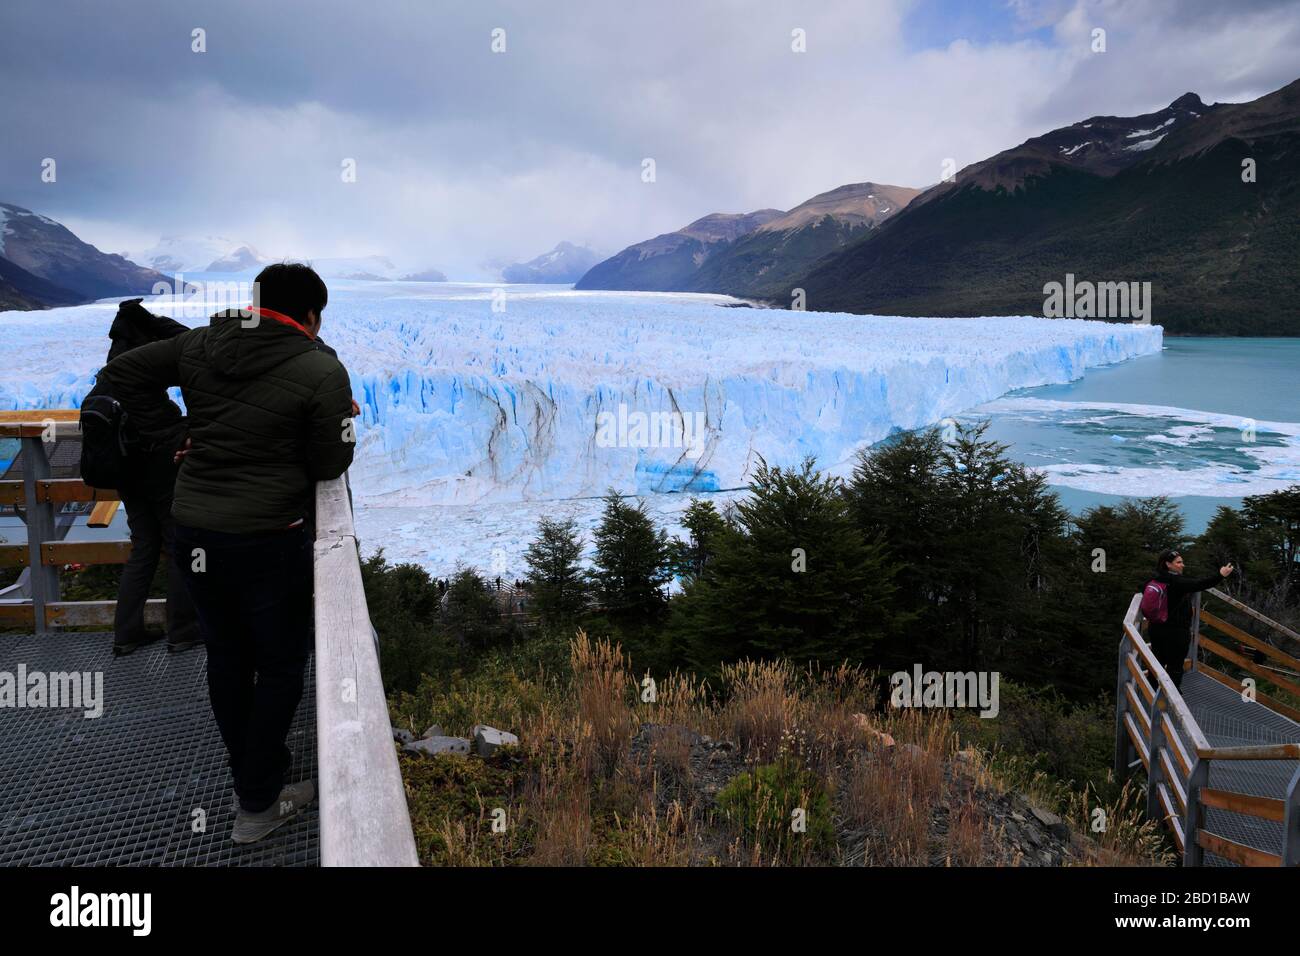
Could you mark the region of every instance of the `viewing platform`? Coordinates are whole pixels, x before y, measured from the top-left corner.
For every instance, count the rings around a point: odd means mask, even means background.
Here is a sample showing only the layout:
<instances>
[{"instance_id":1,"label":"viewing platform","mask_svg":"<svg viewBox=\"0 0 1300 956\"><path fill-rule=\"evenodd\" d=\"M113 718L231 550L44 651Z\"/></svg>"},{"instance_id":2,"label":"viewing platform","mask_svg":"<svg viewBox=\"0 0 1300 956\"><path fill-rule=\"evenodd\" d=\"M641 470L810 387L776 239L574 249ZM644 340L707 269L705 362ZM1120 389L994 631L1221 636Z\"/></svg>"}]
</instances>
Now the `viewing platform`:
<instances>
[{"instance_id":1,"label":"viewing platform","mask_svg":"<svg viewBox=\"0 0 1300 956\"><path fill-rule=\"evenodd\" d=\"M1134 596L1123 623L1116 692L1116 775L1122 780L1140 764L1147 772L1147 816L1168 826L1185 866L1300 866L1300 709L1258 688L1266 687L1300 699L1300 660L1220 616L1234 613L1278 638L1300 644L1300 635L1214 588L1205 593L1224 605L1217 614L1207 610L1197 594L1195 622L1180 688L1176 688L1140 631L1140 594ZM1242 676L1232 676L1209 663L1213 659Z\"/></svg>"},{"instance_id":2,"label":"viewing platform","mask_svg":"<svg viewBox=\"0 0 1300 956\"><path fill-rule=\"evenodd\" d=\"M76 411L0 412L0 439L18 439L22 449L0 482L0 505L14 506L28 532L26 543L0 542L0 566L25 570L18 583L0 592L0 671L17 677L37 674L70 687L64 675L89 675L101 713L87 717L88 706L0 707L0 763L6 779L0 790L0 865L287 866L415 866L417 858L380 675L377 640L367 612L347 476L317 484L315 523L315 640L303 697L286 743L294 755L288 782L316 779L318 802L256 845L240 846L229 840L236 810L226 755L208 700L204 649L169 653L162 639L121 658L112 654L113 601L62 601L59 570L68 564L121 564L130 554L129 540L65 540L73 521L59 514L69 502L93 503L87 522L112 522L116 494L88 487L77 477L53 474L60 446L80 440ZM166 603L151 599L145 615L150 624L162 624Z\"/></svg>"}]
</instances>

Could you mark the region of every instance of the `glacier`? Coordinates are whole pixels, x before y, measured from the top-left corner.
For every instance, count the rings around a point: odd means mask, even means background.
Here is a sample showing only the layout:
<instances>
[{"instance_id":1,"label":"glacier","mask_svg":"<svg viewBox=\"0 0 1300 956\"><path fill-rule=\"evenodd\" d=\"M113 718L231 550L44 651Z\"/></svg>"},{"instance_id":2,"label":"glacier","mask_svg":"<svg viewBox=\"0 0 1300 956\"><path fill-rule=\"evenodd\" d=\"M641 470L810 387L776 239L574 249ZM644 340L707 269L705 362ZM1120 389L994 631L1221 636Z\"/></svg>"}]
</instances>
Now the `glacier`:
<instances>
[{"instance_id":1,"label":"glacier","mask_svg":"<svg viewBox=\"0 0 1300 956\"><path fill-rule=\"evenodd\" d=\"M1032 317L904 318L746 308L726 296L666 293L580 292L565 288L456 283L333 281L322 334L347 365L361 413L357 459L350 474L359 509L451 507L597 498L609 491L639 495L710 493L742 488L759 460L788 466L810 455L835 475L850 471L857 451L899 430L932 424L1021 388L1072 381L1089 369L1161 350L1161 327ZM0 339L4 344L0 408L77 407L104 358L115 301L34 313L0 312ZM215 302L149 297L145 307L192 325L204 324ZM699 424L693 442L683 442L672 424Z\"/></svg>"}]
</instances>

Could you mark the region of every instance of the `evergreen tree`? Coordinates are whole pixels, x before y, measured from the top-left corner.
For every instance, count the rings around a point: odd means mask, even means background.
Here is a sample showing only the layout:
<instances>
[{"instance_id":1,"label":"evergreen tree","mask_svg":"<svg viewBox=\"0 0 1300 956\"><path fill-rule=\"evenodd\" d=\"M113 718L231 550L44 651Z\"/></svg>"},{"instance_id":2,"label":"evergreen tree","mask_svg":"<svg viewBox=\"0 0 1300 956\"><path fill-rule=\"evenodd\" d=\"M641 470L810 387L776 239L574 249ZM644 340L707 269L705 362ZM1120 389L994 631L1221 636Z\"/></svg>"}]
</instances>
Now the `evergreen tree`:
<instances>
[{"instance_id":1,"label":"evergreen tree","mask_svg":"<svg viewBox=\"0 0 1300 956\"><path fill-rule=\"evenodd\" d=\"M672 573L686 583L691 582L699 578L710 561L714 558L723 538L731 529L710 500L693 499L683 514L682 523L689 535L687 541L672 540L669 544L669 562Z\"/></svg>"},{"instance_id":2,"label":"evergreen tree","mask_svg":"<svg viewBox=\"0 0 1300 956\"><path fill-rule=\"evenodd\" d=\"M496 593L479 573L472 568L458 567L449 585L442 606L442 619L444 630L464 647L486 648L500 631L500 608Z\"/></svg>"},{"instance_id":3,"label":"evergreen tree","mask_svg":"<svg viewBox=\"0 0 1300 956\"><path fill-rule=\"evenodd\" d=\"M944 585L934 574L936 563L942 558L949 517L945 505L943 443L938 430L932 428L898 434L861 453L846 491L854 517L866 538L883 536L897 565L898 599L911 607L923 607L937 599Z\"/></svg>"},{"instance_id":4,"label":"evergreen tree","mask_svg":"<svg viewBox=\"0 0 1300 956\"><path fill-rule=\"evenodd\" d=\"M1067 534L1066 516L1056 496L1046 490L1045 480L1006 458L1006 445L984 438L988 421L959 426L954 441L944 446L939 486L940 510L947 529L941 549L934 561L937 578L945 584L942 618L955 641L956 663L967 669L987 669L1005 662L1015 670L1033 662L1015 644L1032 635L1032 619L1046 610L1041 602L1055 599L1047 586L1053 575L1047 557L1064 558L1065 548L1055 546ZM1046 543L1052 544L1050 554L1043 551ZM1059 633L1047 639L1058 643Z\"/></svg>"},{"instance_id":5,"label":"evergreen tree","mask_svg":"<svg viewBox=\"0 0 1300 956\"><path fill-rule=\"evenodd\" d=\"M446 640L438 625L439 595L437 587L425 569L413 564L388 565L381 548L361 563L361 572L369 616L378 636L381 667L386 692L415 690L422 676L444 665L450 666L457 657L455 646Z\"/></svg>"},{"instance_id":6,"label":"evergreen tree","mask_svg":"<svg viewBox=\"0 0 1300 956\"><path fill-rule=\"evenodd\" d=\"M748 657L786 657L798 662L864 661L871 642L885 629L891 617L892 571L882 545L865 540L854 522L839 480L817 472L810 458L800 467L787 470L761 463L752 480L750 496L736 505L736 531L719 536L717 550L696 581L690 582L678 603L676 629L683 634L694 663L707 669L722 661Z\"/></svg>"},{"instance_id":7,"label":"evergreen tree","mask_svg":"<svg viewBox=\"0 0 1300 956\"><path fill-rule=\"evenodd\" d=\"M664 530L655 528L642 503L632 506L626 503L611 490L606 498L601 521L594 535L595 550L593 578L607 612L613 620L647 623L661 617L666 601L664 587L670 579L668 539Z\"/></svg>"},{"instance_id":8,"label":"evergreen tree","mask_svg":"<svg viewBox=\"0 0 1300 956\"><path fill-rule=\"evenodd\" d=\"M529 570L526 578L531 609L548 625L566 625L572 623L586 606L588 589L580 563L583 546L576 524L571 518L560 522L544 516L539 523L537 537L526 551L525 560Z\"/></svg>"}]
</instances>

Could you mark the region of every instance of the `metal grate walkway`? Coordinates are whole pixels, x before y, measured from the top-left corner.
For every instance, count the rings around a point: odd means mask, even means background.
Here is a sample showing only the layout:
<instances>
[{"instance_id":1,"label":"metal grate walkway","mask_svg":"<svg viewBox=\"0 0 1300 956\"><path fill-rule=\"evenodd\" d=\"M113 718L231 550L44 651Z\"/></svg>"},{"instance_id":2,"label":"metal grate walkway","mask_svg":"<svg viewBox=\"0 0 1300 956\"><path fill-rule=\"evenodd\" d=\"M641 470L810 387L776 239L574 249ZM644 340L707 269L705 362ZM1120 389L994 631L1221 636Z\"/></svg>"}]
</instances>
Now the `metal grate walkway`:
<instances>
[{"instance_id":1,"label":"metal grate walkway","mask_svg":"<svg viewBox=\"0 0 1300 956\"><path fill-rule=\"evenodd\" d=\"M1211 746L1226 747L1260 744L1300 743L1300 725L1260 704L1243 700L1240 693L1200 672L1190 671L1183 675L1180 693ZM1296 770L1295 760L1252 760L1248 761L1213 761L1210 766L1208 785L1213 788L1257 796L1282 798ZM1283 830L1282 823L1220 809L1206 807L1206 828L1241 844L1274 854L1281 853ZM1208 852L1204 855L1206 865L1229 866L1233 864Z\"/></svg>"},{"instance_id":2,"label":"metal grate walkway","mask_svg":"<svg viewBox=\"0 0 1300 956\"><path fill-rule=\"evenodd\" d=\"M318 820L315 805L261 843L240 848L229 840L235 809L224 749L207 701L206 655L202 648L169 655L162 640L121 659L111 655L112 634L71 632L42 636L0 634L0 671L15 675L23 664L27 672L101 672L103 676L103 715L87 719L80 710L0 707L0 865L319 866ZM315 686L313 666L309 664L304 695L287 742L294 755L291 780L316 777Z\"/></svg>"}]
</instances>

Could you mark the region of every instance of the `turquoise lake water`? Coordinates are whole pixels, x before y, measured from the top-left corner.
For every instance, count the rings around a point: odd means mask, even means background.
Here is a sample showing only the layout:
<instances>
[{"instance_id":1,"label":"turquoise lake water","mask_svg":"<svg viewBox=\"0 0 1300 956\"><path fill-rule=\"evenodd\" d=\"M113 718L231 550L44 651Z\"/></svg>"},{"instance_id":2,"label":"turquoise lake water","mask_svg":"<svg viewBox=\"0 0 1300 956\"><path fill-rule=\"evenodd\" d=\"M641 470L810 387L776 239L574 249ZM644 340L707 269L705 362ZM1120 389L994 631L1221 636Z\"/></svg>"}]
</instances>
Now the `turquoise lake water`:
<instances>
[{"instance_id":1,"label":"turquoise lake water","mask_svg":"<svg viewBox=\"0 0 1300 956\"><path fill-rule=\"evenodd\" d=\"M1190 532L1200 532L1220 504L1237 505L1244 495L1264 493L1300 483L1300 339L1166 338L1163 352L1087 372L1083 379L1070 384L1020 390L957 417L961 420L990 419L989 436L1011 445L1011 455L1025 464L1045 469L1054 488L1071 511L1136 496L1167 495L1181 506Z\"/></svg>"}]
</instances>

